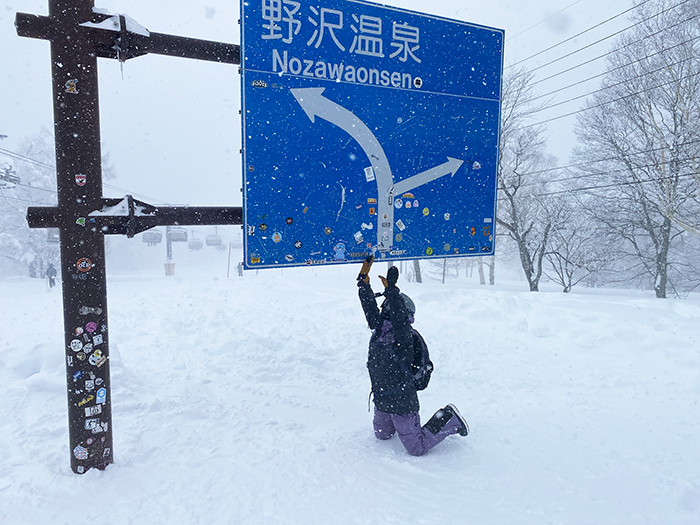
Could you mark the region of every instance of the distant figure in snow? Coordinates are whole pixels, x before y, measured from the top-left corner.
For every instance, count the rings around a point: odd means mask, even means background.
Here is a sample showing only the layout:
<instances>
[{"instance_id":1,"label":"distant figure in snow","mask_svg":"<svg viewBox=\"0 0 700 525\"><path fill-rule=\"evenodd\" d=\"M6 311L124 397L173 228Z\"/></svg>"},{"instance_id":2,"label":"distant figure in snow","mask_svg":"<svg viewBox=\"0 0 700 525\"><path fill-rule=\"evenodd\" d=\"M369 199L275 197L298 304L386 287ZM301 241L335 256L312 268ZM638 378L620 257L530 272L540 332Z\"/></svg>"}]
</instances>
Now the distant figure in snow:
<instances>
[{"instance_id":1,"label":"distant figure in snow","mask_svg":"<svg viewBox=\"0 0 700 525\"><path fill-rule=\"evenodd\" d=\"M49 263L49 264L45 273L46 276L48 280L49 288L53 288L55 284L55 279L57 275L57 272L55 268L52 263Z\"/></svg>"},{"instance_id":2,"label":"distant figure in snow","mask_svg":"<svg viewBox=\"0 0 700 525\"><path fill-rule=\"evenodd\" d=\"M467 437L469 430L467 422L454 405L449 404L436 412L423 427L420 422L418 394L410 369L414 354L414 341L411 325L414 321L415 305L407 295L401 293L396 285L399 275L397 267L389 268L386 278L379 276L385 288L383 295L385 299L379 309L369 281L369 270L373 259L370 255L365 262L357 278L360 301L367 321L373 332L369 342L368 367L374 402L374 413L373 424L375 436L382 440L390 439L396 432L409 455L421 456L450 435L459 434Z\"/></svg>"}]
</instances>

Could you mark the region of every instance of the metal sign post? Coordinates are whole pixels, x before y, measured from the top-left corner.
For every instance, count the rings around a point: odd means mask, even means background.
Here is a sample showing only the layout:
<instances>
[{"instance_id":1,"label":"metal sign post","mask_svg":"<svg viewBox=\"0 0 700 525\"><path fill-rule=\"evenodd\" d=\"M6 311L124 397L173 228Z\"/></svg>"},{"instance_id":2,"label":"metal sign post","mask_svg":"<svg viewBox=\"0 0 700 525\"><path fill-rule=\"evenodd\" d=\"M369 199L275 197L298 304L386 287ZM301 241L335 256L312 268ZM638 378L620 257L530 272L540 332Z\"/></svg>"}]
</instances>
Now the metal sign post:
<instances>
[{"instance_id":1,"label":"metal sign post","mask_svg":"<svg viewBox=\"0 0 700 525\"><path fill-rule=\"evenodd\" d=\"M27 217L31 228L59 228L60 238L69 422L69 433L72 471L82 474L91 468L103 469L113 461L112 420L104 234L121 234L130 236L158 225L208 225L241 224L242 208L174 207L155 207L127 196L122 199L102 198L102 187L97 58L110 58L122 61L149 53L239 64L240 46L152 33L121 16L95 13L93 0L49 0L49 17L18 13L15 21L19 36L50 40L51 47L58 202L57 207L29 207Z\"/></svg>"},{"instance_id":2,"label":"metal sign post","mask_svg":"<svg viewBox=\"0 0 700 525\"><path fill-rule=\"evenodd\" d=\"M362 261L370 250L385 260L493 255L504 31L358 0L289 1L242 1L242 61L245 263L247 268L326 264Z\"/></svg>"}]
</instances>

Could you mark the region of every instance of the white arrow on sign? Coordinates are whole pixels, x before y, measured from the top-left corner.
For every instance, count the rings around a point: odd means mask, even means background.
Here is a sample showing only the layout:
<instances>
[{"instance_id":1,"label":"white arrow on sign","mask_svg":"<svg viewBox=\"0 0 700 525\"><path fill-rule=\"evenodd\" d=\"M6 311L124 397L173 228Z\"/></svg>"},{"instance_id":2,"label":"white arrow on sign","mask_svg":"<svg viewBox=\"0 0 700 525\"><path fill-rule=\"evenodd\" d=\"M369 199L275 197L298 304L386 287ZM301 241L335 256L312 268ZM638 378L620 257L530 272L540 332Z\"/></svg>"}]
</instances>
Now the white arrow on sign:
<instances>
[{"instance_id":1,"label":"white arrow on sign","mask_svg":"<svg viewBox=\"0 0 700 525\"><path fill-rule=\"evenodd\" d=\"M301 88L289 90L314 124L316 115L337 126L354 138L368 157L376 177L378 192L378 220L377 239L378 249L384 252L389 251L393 238L394 211L393 196L405 192L447 175L454 175L464 162L449 156L447 162L394 184L391 169L386 155L380 143L367 125L349 110L323 96L324 88Z\"/></svg>"},{"instance_id":2,"label":"white arrow on sign","mask_svg":"<svg viewBox=\"0 0 700 525\"><path fill-rule=\"evenodd\" d=\"M454 176L464 162L464 161L450 157L448 157L448 161L442 164L394 184L393 193L396 195L409 191L417 187L447 175Z\"/></svg>"}]
</instances>

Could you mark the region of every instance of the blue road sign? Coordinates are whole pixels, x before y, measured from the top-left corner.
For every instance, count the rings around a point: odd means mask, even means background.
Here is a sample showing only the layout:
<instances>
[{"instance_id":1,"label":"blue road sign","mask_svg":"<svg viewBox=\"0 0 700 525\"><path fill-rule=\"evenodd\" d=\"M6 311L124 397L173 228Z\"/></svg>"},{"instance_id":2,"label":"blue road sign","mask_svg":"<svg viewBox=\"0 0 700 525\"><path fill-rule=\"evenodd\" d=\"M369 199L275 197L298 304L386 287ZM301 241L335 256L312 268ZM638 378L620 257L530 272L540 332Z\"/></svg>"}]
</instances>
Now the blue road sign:
<instances>
[{"instance_id":1,"label":"blue road sign","mask_svg":"<svg viewBox=\"0 0 700 525\"><path fill-rule=\"evenodd\" d=\"M362 261L368 253L389 260L493 254L496 193L504 32L500 30L365 2L342 0L249 0L243 0L241 26L245 257L245 267L255 268Z\"/></svg>"}]
</instances>

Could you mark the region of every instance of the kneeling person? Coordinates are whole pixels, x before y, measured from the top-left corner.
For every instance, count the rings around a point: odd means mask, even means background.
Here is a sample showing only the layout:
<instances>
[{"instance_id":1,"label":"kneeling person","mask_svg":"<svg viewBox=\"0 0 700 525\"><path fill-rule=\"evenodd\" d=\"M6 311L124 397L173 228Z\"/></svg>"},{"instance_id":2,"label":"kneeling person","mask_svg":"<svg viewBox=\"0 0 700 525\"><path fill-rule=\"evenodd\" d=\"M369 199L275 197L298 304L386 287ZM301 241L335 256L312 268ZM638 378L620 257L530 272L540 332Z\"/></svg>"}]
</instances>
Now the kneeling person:
<instances>
[{"instance_id":1,"label":"kneeling person","mask_svg":"<svg viewBox=\"0 0 700 525\"><path fill-rule=\"evenodd\" d=\"M425 425L420 424L418 393L410 370L414 354L412 324L416 306L407 295L401 293L396 284L399 274L397 267L389 268L386 278L379 276L385 286L384 299L380 309L377 305L375 295L369 283L369 269L373 261L370 255L366 260L358 277L359 298L367 321L373 332L369 342L368 367L375 409L373 422L375 435L378 439L389 439L396 433L409 454L420 456L452 434L468 435L469 429L467 422L454 405L449 404L435 413Z\"/></svg>"}]
</instances>

